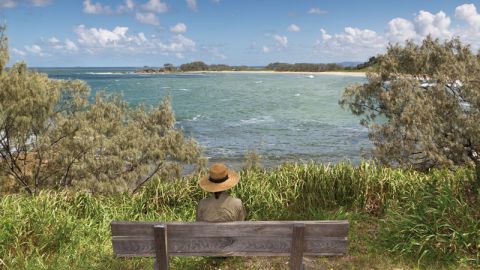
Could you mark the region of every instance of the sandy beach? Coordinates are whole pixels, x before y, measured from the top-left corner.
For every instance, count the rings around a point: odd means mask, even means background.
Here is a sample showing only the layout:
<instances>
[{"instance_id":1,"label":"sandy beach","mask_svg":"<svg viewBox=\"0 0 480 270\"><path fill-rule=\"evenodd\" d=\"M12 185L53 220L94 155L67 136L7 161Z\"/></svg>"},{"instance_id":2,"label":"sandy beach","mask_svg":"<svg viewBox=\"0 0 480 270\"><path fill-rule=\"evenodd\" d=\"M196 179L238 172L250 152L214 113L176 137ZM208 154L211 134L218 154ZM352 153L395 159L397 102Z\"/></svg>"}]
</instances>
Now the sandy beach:
<instances>
[{"instance_id":1,"label":"sandy beach","mask_svg":"<svg viewBox=\"0 0 480 270\"><path fill-rule=\"evenodd\" d=\"M364 72L351 72L337 71L315 72L302 72L280 71L258 70L260 71L205 71L187 72L190 73L235 73L256 74L291 74L312 75L330 75L343 76L362 77L366 77L366 73Z\"/></svg>"}]
</instances>

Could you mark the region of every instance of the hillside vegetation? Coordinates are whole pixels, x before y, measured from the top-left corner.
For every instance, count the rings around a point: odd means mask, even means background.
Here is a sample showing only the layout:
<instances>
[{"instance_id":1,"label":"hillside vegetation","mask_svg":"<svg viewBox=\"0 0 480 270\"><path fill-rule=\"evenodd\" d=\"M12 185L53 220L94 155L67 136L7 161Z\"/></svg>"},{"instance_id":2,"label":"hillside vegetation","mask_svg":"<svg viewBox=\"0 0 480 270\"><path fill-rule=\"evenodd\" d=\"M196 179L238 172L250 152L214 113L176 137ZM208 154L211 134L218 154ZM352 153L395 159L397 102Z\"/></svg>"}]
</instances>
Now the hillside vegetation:
<instances>
[{"instance_id":1,"label":"hillside vegetation","mask_svg":"<svg viewBox=\"0 0 480 270\"><path fill-rule=\"evenodd\" d=\"M472 268L480 266L479 246L480 234L480 219L479 198L473 170L464 169L453 172L446 170L435 170L426 174L408 170L379 167L372 163L363 163L357 167L348 164L326 165L309 165L286 164L272 171L258 170L241 171L241 183L230 192L244 201L250 220L304 220L349 219L351 226L349 233L349 256L340 258L312 258L307 260L307 264L317 269L332 268L368 268L419 267ZM156 179L134 196L123 194L104 196L80 192L58 191L42 191L37 195L15 194L5 195L0 198L0 264L7 269L149 269L154 259L117 259L113 256L109 224L114 220L171 221L193 221L197 202L206 195L197 186L198 175L172 181ZM284 269L289 258L230 258L221 262L221 269L273 269ZM207 258L173 258L172 263L173 269L217 269L219 262Z\"/></svg>"}]
</instances>

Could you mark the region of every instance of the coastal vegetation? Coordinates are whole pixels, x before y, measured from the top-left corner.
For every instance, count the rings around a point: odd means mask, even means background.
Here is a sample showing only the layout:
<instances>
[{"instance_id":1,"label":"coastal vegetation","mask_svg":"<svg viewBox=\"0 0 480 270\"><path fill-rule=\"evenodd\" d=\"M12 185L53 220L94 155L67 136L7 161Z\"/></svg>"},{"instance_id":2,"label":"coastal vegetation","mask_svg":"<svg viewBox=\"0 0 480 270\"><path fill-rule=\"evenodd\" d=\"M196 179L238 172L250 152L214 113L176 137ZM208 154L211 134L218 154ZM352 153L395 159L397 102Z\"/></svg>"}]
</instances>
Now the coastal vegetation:
<instances>
[{"instance_id":1,"label":"coastal vegetation","mask_svg":"<svg viewBox=\"0 0 480 270\"><path fill-rule=\"evenodd\" d=\"M195 141L184 137L182 131L174 127L175 121L169 98L164 99L156 108L131 107L119 96L99 93L89 102L90 89L86 83L78 80L71 81L50 79L47 75L28 69L26 63L20 62L7 69L0 69L0 168L5 177L2 181L2 185L11 187L14 191L24 190L30 194L38 193L40 189L51 188L57 189L70 188L89 190L94 193L125 191L135 192L154 176L163 175L167 178L174 178L180 176L184 164L198 163L201 159L201 148ZM7 41L2 31L0 35L0 67L4 67L8 61ZM16 184L6 183L13 180Z\"/></svg>"},{"instance_id":2,"label":"coastal vegetation","mask_svg":"<svg viewBox=\"0 0 480 270\"><path fill-rule=\"evenodd\" d=\"M467 168L454 171L443 169L423 173L412 170L386 168L369 162L354 166L344 163L334 165L310 164L286 164L274 170L255 169L241 171L242 182L230 192L244 202L249 220L305 220L348 219L350 223L348 256L339 258L310 258L306 260L307 266L316 269L354 269L431 268L444 268L467 269L479 266L480 213L478 194L471 193L475 181L474 172ZM163 178L156 178L134 196L127 193L112 195L93 195L87 192L56 191L45 190L32 197L21 194L10 194L0 197L0 268L14 269L150 269L154 259L118 259L113 256L109 224L113 220L164 221L194 221L197 202L206 195L197 185L198 175L194 175L173 181L167 181ZM173 269L284 269L289 258L229 258L219 263L207 258L176 257L171 260Z\"/></svg>"},{"instance_id":3,"label":"coastal vegetation","mask_svg":"<svg viewBox=\"0 0 480 270\"><path fill-rule=\"evenodd\" d=\"M296 63L292 64L279 62L271 63L264 67L251 67L243 65L241 66L232 66L224 64L213 64L209 65L201 61L198 61L182 64L178 67L175 67L171 64L165 64L163 68L145 67L135 72L140 73L160 73L183 72L212 71L265 71L288 72L315 72L338 71L361 71L375 64L376 64L376 57L372 57L366 62L352 67L334 63L329 63L325 64L321 63Z\"/></svg>"},{"instance_id":4,"label":"coastal vegetation","mask_svg":"<svg viewBox=\"0 0 480 270\"><path fill-rule=\"evenodd\" d=\"M480 184L478 158L479 81L478 57L456 39L441 44L438 40L427 39L421 46L410 42L403 46L391 45L385 55L378 56L366 83L347 87L340 103L362 117L362 123L369 128L374 145L374 153L379 161L362 162L356 166L348 163L328 164L285 164L273 169L262 169L260 156L253 150L246 153L245 169L240 172L242 181L230 192L244 202L250 220L305 220L346 219L350 222L348 255L340 258L308 258L306 267L339 269L352 268L444 268L467 269L480 267ZM7 69L8 55L6 36L0 30L0 157L1 161L0 190L0 269L150 269L154 259L118 259L113 256L109 223L114 220L163 221L194 221L197 202L206 195L197 185L201 170L183 177L181 169L185 163L203 164L200 147L195 141L185 138L182 131L174 127L175 119L168 97L155 108L131 107L120 97L99 94L89 101L89 89L85 82L54 80L42 74L28 69L25 63L18 63ZM207 258L172 258L173 268L181 269L283 269L288 258L230 258L220 261ZM176 69L169 64L163 68Z\"/></svg>"},{"instance_id":5,"label":"coastal vegetation","mask_svg":"<svg viewBox=\"0 0 480 270\"><path fill-rule=\"evenodd\" d=\"M422 170L440 167L454 168L460 166L473 166L477 168L478 176L478 186L480 186L480 67L479 56L473 53L469 46L463 45L458 38L443 42L427 37L420 45L410 41L403 46L397 45L388 46L387 53L379 57L375 68L368 73L366 83L352 85L346 88L339 103L344 107L349 108L352 113L361 117L361 124L369 128L369 138L374 143L373 155L385 165L409 167Z\"/></svg>"}]
</instances>

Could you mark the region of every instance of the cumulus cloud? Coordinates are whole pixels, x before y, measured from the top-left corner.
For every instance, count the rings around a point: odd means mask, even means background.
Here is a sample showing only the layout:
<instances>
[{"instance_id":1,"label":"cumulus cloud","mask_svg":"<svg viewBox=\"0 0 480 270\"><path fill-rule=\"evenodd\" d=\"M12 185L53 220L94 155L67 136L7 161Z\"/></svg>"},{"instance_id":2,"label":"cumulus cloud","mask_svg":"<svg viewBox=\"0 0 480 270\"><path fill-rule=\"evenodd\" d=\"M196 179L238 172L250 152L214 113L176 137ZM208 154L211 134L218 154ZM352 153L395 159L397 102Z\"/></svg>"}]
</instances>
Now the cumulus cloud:
<instances>
[{"instance_id":1,"label":"cumulus cloud","mask_svg":"<svg viewBox=\"0 0 480 270\"><path fill-rule=\"evenodd\" d=\"M373 30L365 29L361 29L354 27L346 27L343 32L337 34L331 35L324 29L321 29L322 36L321 40L318 40L314 43L318 53L319 52L327 53L331 55L339 55L348 59L358 60L359 59L363 59L367 57L378 53L385 48L385 42L384 38Z\"/></svg>"},{"instance_id":2,"label":"cumulus cloud","mask_svg":"<svg viewBox=\"0 0 480 270\"><path fill-rule=\"evenodd\" d=\"M151 12L141 13L143 12L138 12L135 14L135 18L140 22L146 24L154 25L158 25L160 24L159 20L155 14Z\"/></svg>"},{"instance_id":3,"label":"cumulus cloud","mask_svg":"<svg viewBox=\"0 0 480 270\"><path fill-rule=\"evenodd\" d=\"M227 59L226 55L220 51L220 49L216 47L212 47L204 46L203 49L208 54L214 59L217 60L223 60Z\"/></svg>"},{"instance_id":4,"label":"cumulus cloud","mask_svg":"<svg viewBox=\"0 0 480 270\"><path fill-rule=\"evenodd\" d=\"M166 3L165 3L160 0L149 0L148 2L143 5L142 6L143 9L149 12L160 13L164 13L168 11L168 7Z\"/></svg>"},{"instance_id":5,"label":"cumulus cloud","mask_svg":"<svg viewBox=\"0 0 480 270\"><path fill-rule=\"evenodd\" d=\"M64 49L72 52L81 51L85 51L91 54L98 54L105 51L114 51L117 53L142 54L150 54L163 53L170 54L180 57L184 57L184 54L196 51L196 43L192 39L180 34L175 35L169 40L165 41L153 36L149 40L143 32L136 34L130 34L128 27L117 26L111 30L102 28L88 28L84 25L79 25L73 30L77 36L77 45L72 41L67 40L62 45ZM220 51L211 50L212 54L217 53L217 56L220 57Z\"/></svg>"},{"instance_id":6,"label":"cumulus cloud","mask_svg":"<svg viewBox=\"0 0 480 270\"><path fill-rule=\"evenodd\" d=\"M67 39L65 40L65 44L64 48L68 51L74 52L78 51L78 47L77 46L74 42L69 39Z\"/></svg>"},{"instance_id":7,"label":"cumulus cloud","mask_svg":"<svg viewBox=\"0 0 480 270\"><path fill-rule=\"evenodd\" d=\"M183 23L177 23L176 25L170 28L170 31L174 33L182 33L186 32L187 28L187 26Z\"/></svg>"},{"instance_id":8,"label":"cumulus cloud","mask_svg":"<svg viewBox=\"0 0 480 270\"><path fill-rule=\"evenodd\" d=\"M463 4L465 5L458 6L455 10L455 16L461 20L465 21L466 22L472 27L476 29L480 29L480 15L477 11L476 6L473 4Z\"/></svg>"},{"instance_id":9,"label":"cumulus cloud","mask_svg":"<svg viewBox=\"0 0 480 270\"><path fill-rule=\"evenodd\" d=\"M133 11L135 7L135 2L132 0L125 0L124 4L118 6L117 9L117 13L121 14L122 13Z\"/></svg>"},{"instance_id":10,"label":"cumulus cloud","mask_svg":"<svg viewBox=\"0 0 480 270\"><path fill-rule=\"evenodd\" d=\"M33 54L31 55L41 56L45 56L47 55L39 45L35 44L32 44L34 45L24 47L27 52Z\"/></svg>"},{"instance_id":11,"label":"cumulus cloud","mask_svg":"<svg viewBox=\"0 0 480 270\"><path fill-rule=\"evenodd\" d=\"M52 37L48 39L48 41L47 39L48 43L53 44L59 43L60 42L56 37Z\"/></svg>"},{"instance_id":12,"label":"cumulus cloud","mask_svg":"<svg viewBox=\"0 0 480 270\"><path fill-rule=\"evenodd\" d=\"M311 7L313 8L309 9L308 14L326 14L327 12L317 7Z\"/></svg>"},{"instance_id":13,"label":"cumulus cloud","mask_svg":"<svg viewBox=\"0 0 480 270\"><path fill-rule=\"evenodd\" d=\"M174 36L170 42L169 43L165 43L159 42L156 43L160 49L164 51L178 53L182 53L188 51L195 51L196 43L192 40L180 34L175 36Z\"/></svg>"},{"instance_id":14,"label":"cumulus cloud","mask_svg":"<svg viewBox=\"0 0 480 270\"><path fill-rule=\"evenodd\" d=\"M277 44L280 47L286 48L288 45L288 39L287 37L283 35L284 36L278 35L273 35L273 39L276 40Z\"/></svg>"},{"instance_id":15,"label":"cumulus cloud","mask_svg":"<svg viewBox=\"0 0 480 270\"><path fill-rule=\"evenodd\" d=\"M0 0L0 8L11 8L15 7L19 4L31 5L39 7L45 6L50 4L54 1L52 0Z\"/></svg>"},{"instance_id":16,"label":"cumulus cloud","mask_svg":"<svg viewBox=\"0 0 480 270\"><path fill-rule=\"evenodd\" d=\"M105 6L98 2L94 3L93 4L91 0L84 0L83 5L83 12L87 13L88 14L112 14L112 10L110 6Z\"/></svg>"},{"instance_id":17,"label":"cumulus cloud","mask_svg":"<svg viewBox=\"0 0 480 270\"><path fill-rule=\"evenodd\" d=\"M288 26L287 30L291 32L298 32L300 31L300 27L296 26L298 25L292 24Z\"/></svg>"},{"instance_id":18,"label":"cumulus cloud","mask_svg":"<svg viewBox=\"0 0 480 270\"><path fill-rule=\"evenodd\" d=\"M405 41L406 40L412 40L416 38L417 34L415 29L415 25L411 22L405 19L401 18L395 18L388 23L388 27L386 32L386 36L388 40L394 43L401 43Z\"/></svg>"},{"instance_id":19,"label":"cumulus cloud","mask_svg":"<svg viewBox=\"0 0 480 270\"><path fill-rule=\"evenodd\" d=\"M12 8L16 6L17 4L17 2L13 0L0 0L0 7L5 8Z\"/></svg>"},{"instance_id":20,"label":"cumulus cloud","mask_svg":"<svg viewBox=\"0 0 480 270\"><path fill-rule=\"evenodd\" d=\"M450 28L451 20L443 11L438 12L437 14L433 14L427 11L421 10L415 19L415 29L417 33L422 37L426 37L426 36L430 35L434 38L449 38L452 34L449 29Z\"/></svg>"},{"instance_id":21,"label":"cumulus cloud","mask_svg":"<svg viewBox=\"0 0 480 270\"><path fill-rule=\"evenodd\" d=\"M320 28L320 30L322 34L322 39L323 41L327 41L331 39L332 37L332 36L328 34L326 30L322 28L321 30Z\"/></svg>"},{"instance_id":22,"label":"cumulus cloud","mask_svg":"<svg viewBox=\"0 0 480 270\"><path fill-rule=\"evenodd\" d=\"M27 54L23 51L19 50L15 48L13 48L12 51L13 54L21 57L23 57Z\"/></svg>"},{"instance_id":23,"label":"cumulus cloud","mask_svg":"<svg viewBox=\"0 0 480 270\"><path fill-rule=\"evenodd\" d=\"M195 0L186 0L187 5L189 9L196 11L197 9L197 1Z\"/></svg>"},{"instance_id":24,"label":"cumulus cloud","mask_svg":"<svg viewBox=\"0 0 480 270\"><path fill-rule=\"evenodd\" d=\"M107 29L99 28L86 28L85 25L79 25L73 30L77 35L79 43L85 46L95 48L112 48L120 46L129 39L126 35L129 27L123 27L117 26L111 31Z\"/></svg>"}]
</instances>

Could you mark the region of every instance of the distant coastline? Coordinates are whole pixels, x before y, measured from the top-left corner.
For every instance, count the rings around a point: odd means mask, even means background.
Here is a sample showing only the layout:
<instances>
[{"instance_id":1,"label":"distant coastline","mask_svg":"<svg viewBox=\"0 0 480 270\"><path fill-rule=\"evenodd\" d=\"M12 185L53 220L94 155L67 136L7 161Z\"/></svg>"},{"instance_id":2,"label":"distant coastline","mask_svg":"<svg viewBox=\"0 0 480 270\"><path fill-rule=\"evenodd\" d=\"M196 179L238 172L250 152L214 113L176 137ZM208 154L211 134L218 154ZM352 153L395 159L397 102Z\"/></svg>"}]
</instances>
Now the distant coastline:
<instances>
[{"instance_id":1,"label":"distant coastline","mask_svg":"<svg viewBox=\"0 0 480 270\"><path fill-rule=\"evenodd\" d=\"M362 77L366 77L366 72L358 71L325 71L319 72L287 71L282 71L262 70L258 70L256 71L196 71L184 72L187 73L211 73L216 74L214 73L220 74L218 73L233 74L243 73L248 74L290 74L311 75L332 75L343 76Z\"/></svg>"},{"instance_id":2,"label":"distant coastline","mask_svg":"<svg viewBox=\"0 0 480 270\"><path fill-rule=\"evenodd\" d=\"M366 77L366 72L360 71L322 71L318 72L296 71L285 71L263 70L242 70L220 71L212 71L208 70L198 71L182 71L168 72L155 70L149 69L151 70L137 70L132 73L137 74L189 74L187 73L194 74L297 74L309 76L310 75L330 75L343 76L362 77Z\"/></svg>"},{"instance_id":3,"label":"distant coastline","mask_svg":"<svg viewBox=\"0 0 480 270\"><path fill-rule=\"evenodd\" d=\"M314 74L335 75L348 76L365 77L365 71L370 67L375 65L377 61L376 57L371 57L368 62L362 63L355 66L345 66L335 63L294 63L294 64L275 62L263 67L244 66L231 66L224 64L213 64L209 65L201 61L197 61L189 63L183 64L177 67L169 63L164 64L163 67L154 67L144 66L143 68L133 71L133 73L142 74L159 74L182 73L250 73L283 74L305 74L312 77Z\"/></svg>"}]
</instances>

